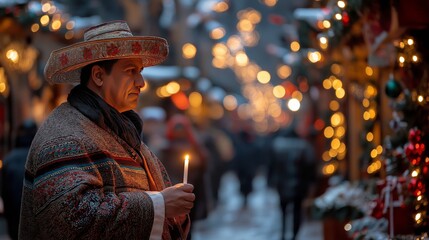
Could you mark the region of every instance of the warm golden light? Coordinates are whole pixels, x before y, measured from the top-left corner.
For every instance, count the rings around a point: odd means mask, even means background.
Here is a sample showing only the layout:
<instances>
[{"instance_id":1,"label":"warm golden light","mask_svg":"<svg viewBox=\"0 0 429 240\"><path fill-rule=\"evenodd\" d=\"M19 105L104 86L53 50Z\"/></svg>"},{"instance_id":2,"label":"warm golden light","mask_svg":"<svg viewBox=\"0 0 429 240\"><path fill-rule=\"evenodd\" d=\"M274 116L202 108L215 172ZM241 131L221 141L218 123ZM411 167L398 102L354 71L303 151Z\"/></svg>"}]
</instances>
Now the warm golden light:
<instances>
[{"instance_id":1,"label":"warm golden light","mask_svg":"<svg viewBox=\"0 0 429 240\"><path fill-rule=\"evenodd\" d=\"M56 31L61 28L61 21L59 20L54 20L51 25L52 29L52 30Z\"/></svg>"},{"instance_id":2,"label":"warm golden light","mask_svg":"<svg viewBox=\"0 0 429 240\"><path fill-rule=\"evenodd\" d=\"M264 0L265 5L269 7L273 7L277 4L277 0Z\"/></svg>"},{"instance_id":3,"label":"warm golden light","mask_svg":"<svg viewBox=\"0 0 429 240\"><path fill-rule=\"evenodd\" d=\"M331 125L335 127L340 125L343 124L344 120L344 115L342 113L338 112L336 113L334 113L331 117Z\"/></svg>"},{"instance_id":4,"label":"warm golden light","mask_svg":"<svg viewBox=\"0 0 429 240\"><path fill-rule=\"evenodd\" d=\"M33 25L32 23L31 30L33 33L37 32L40 28L39 24L35 23Z\"/></svg>"},{"instance_id":5,"label":"warm golden light","mask_svg":"<svg viewBox=\"0 0 429 240\"><path fill-rule=\"evenodd\" d=\"M173 81L169 82L166 86L166 88L165 88L167 92L171 95L176 93L180 91L180 85L179 83L175 81Z\"/></svg>"},{"instance_id":6,"label":"warm golden light","mask_svg":"<svg viewBox=\"0 0 429 240\"><path fill-rule=\"evenodd\" d=\"M280 85L276 85L278 86L273 87L273 94L276 98L280 98L279 99L284 97L286 93L286 91L284 87Z\"/></svg>"},{"instance_id":7,"label":"warm golden light","mask_svg":"<svg viewBox=\"0 0 429 240\"><path fill-rule=\"evenodd\" d=\"M245 66L249 63L249 59L246 53L242 51L241 51L237 53L235 57L236 62L238 66Z\"/></svg>"},{"instance_id":8,"label":"warm golden light","mask_svg":"<svg viewBox=\"0 0 429 240\"><path fill-rule=\"evenodd\" d=\"M372 158L376 158L378 154L376 149L372 149L374 150L371 150L370 155Z\"/></svg>"},{"instance_id":9,"label":"warm golden light","mask_svg":"<svg viewBox=\"0 0 429 240\"><path fill-rule=\"evenodd\" d=\"M373 141L374 137L373 133L372 132L368 132L366 135L366 140L369 142Z\"/></svg>"},{"instance_id":10,"label":"warm golden light","mask_svg":"<svg viewBox=\"0 0 429 240\"><path fill-rule=\"evenodd\" d=\"M300 101L302 101L303 97L302 93L301 92L297 90L298 91L294 91L291 95L291 97L296 99Z\"/></svg>"},{"instance_id":11,"label":"warm golden light","mask_svg":"<svg viewBox=\"0 0 429 240\"><path fill-rule=\"evenodd\" d=\"M216 28L214 28L210 33L210 37L213 39L217 40L222 38L223 37L224 37L226 32L224 28L220 27Z\"/></svg>"},{"instance_id":12,"label":"warm golden light","mask_svg":"<svg viewBox=\"0 0 429 240\"><path fill-rule=\"evenodd\" d=\"M324 166L322 170L323 174L328 175L330 175L334 173L336 168L335 167L333 164L329 164L325 166Z\"/></svg>"},{"instance_id":13,"label":"warm golden light","mask_svg":"<svg viewBox=\"0 0 429 240\"><path fill-rule=\"evenodd\" d=\"M415 216L415 221L419 221L421 218L421 213L417 213Z\"/></svg>"},{"instance_id":14,"label":"warm golden light","mask_svg":"<svg viewBox=\"0 0 429 240\"><path fill-rule=\"evenodd\" d=\"M295 112L299 110L301 105L300 101L298 99L292 98L287 102L287 105L288 107L291 111Z\"/></svg>"},{"instance_id":15,"label":"warm golden light","mask_svg":"<svg viewBox=\"0 0 429 240\"><path fill-rule=\"evenodd\" d=\"M225 96L223 100L223 104L225 108L226 109L230 111L232 111L236 109L238 105L237 98L232 95L229 95Z\"/></svg>"},{"instance_id":16,"label":"warm golden light","mask_svg":"<svg viewBox=\"0 0 429 240\"><path fill-rule=\"evenodd\" d=\"M380 145L379 144L376 148L377 152L379 155L382 154L383 150L383 147Z\"/></svg>"},{"instance_id":17,"label":"warm golden light","mask_svg":"<svg viewBox=\"0 0 429 240\"><path fill-rule=\"evenodd\" d=\"M74 36L74 31L67 31L65 34L65 39L69 40L73 38Z\"/></svg>"},{"instance_id":18,"label":"warm golden light","mask_svg":"<svg viewBox=\"0 0 429 240\"><path fill-rule=\"evenodd\" d=\"M6 52L6 58L10 60L10 61L14 63L18 63L18 62L20 58L19 54L18 53L15 49L11 49Z\"/></svg>"},{"instance_id":19,"label":"warm golden light","mask_svg":"<svg viewBox=\"0 0 429 240\"><path fill-rule=\"evenodd\" d=\"M336 137L341 138L345 135L345 128L342 126L340 126L336 128L335 135Z\"/></svg>"},{"instance_id":20,"label":"warm golden light","mask_svg":"<svg viewBox=\"0 0 429 240\"><path fill-rule=\"evenodd\" d=\"M334 16L336 20L341 20L342 19L342 15L340 13L336 13L335 16Z\"/></svg>"},{"instance_id":21,"label":"warm golden light","mask_svg":"<svg viewBox=\"0 0 429 240\"><path fill-rule=\"evenodd\" d=\"M257 79L260 83L265 84L269 82L270 82L271 78L270 72L262 70L264 71L259 71L257 75Z\"/></svg>"},{"instance_id":22,"label":"warm golden light","mask_svg":"<svg viewBox=\"0 0 429 240\"><path fill-rule=\"evenodd\" d=\"M324 134L325 138L332 138L334 135L334 129L330 126L326 127L324 130Z\"/></svg>"},{"instance_id":23,"label":"warm golden light","mask_svg":"<svg viewBox=\"0 0 429 240\"><path fill-rule=\"evenodd\" d=\"M225 2L223 1L221 1L217 3L213 6L213 10L219 13L221 13L227 11L229 9L229 5Z\"/></svg>"},{"instance_id":24,"label":"warm golden light","mask_svg":"<svg viewBox=\"0 0 429 240\"><path fill-rule=\"evenodd\" d=\"M332 82L328 79L324 79L322 83L324 89L328 90L329 89L332 87Z\"/></svg>"},{"instance_id":25,"label":"warm golden light","mask_svg":"<svg viewBox=\"0 0 429 240\"><path fill-rule=\"evenodd\" d=\"M183 45L182 49L182 53L183 57L187 59L191 59L195 57L197 51L196 47L192 44L191 43L187 43Z\"/></svg>"},{"instance_id":26,"label":"warm golden light","mask_svg":"<svg viewBox=\"0 0 429 240\"><path fill-rule=\"evenodd\" d=\"M334 138L333 140L332 138L331 144L331 148L333 149L337 149L335 150L339 149L341 142L338 138Z\"/></svg>"},{"instance_id":27,"label":"warm golden light","mask_svg":"<svg viewBox=\"0 0 429 240\"><path fill-rule=\"evenodd\" d=\"M287 78L291 75L292 71L291 67L290 67L287 65L280 65L282 66L278 67L277 71L277 75L282 79L286 79Z\"/></svg>"},{"instance_id":28,"label":"warm golden light","mask_svg":"<svg viewBox=\"0 0 429 240\"><path fill-rule=\"evenodd\" d=\"M331 27L331 24L329 20L323 20L322 23L323 27L327 29Z\"/></svg>"},{"instance_id":29,"label":"warm golden light","mask_svg":"<svg viewBox=\"0 0 429 240\"><path fill-rule=\"evenodd\" d=\"M225 44L221 43L218 43L214 45L212 49L212 55L215 56L222 56L227 55L229 51L228 52L228 48Z\"/></svg>"},{"instance_id":30,"label":"warm golden light","mask_svg":"<svg viewBox=\"0 0 429 240\"><path fill-rule=\"evenodd\" d=\"M368 66L365 68L365 72L367 76L372 76L373 74L373 69L369 66Z\"/></svg>"},{"instance_id":31,"label":"warm golden light","mask_svg":"<svg viewBox=\"0 0 429 240\"><path fill-rule=\"evenodd\" d=\"M187 184L188 180L188 176L189 160L189 155L187 154L185 155L184 166L183 182L185 184Z\"/></svg>"},{"instance_id":32,"label":"warm golden light","mask_svg":"<svg viewBox=\"0 0 429 240\"><path fill-rule=\"evenodd\" d=\"M315 63L320 61L322 57L320 53L321 52L315 51L313 52L308 52L307 56L310 62Z\"/></svg>"},{"instance_id":33,"label":"warm golden light","mask_svg":"<svg viewBox=\"0 0 429 240\"><path fill-rule=\"evenodd\" d=\"M48 25L48 24L50 20L50 19L48 15L44 15L40 18L40 22L42 26L44 26Z\"/></svg>"},{"instance_id":34,"label":"warm golden light","mask_svg":"<svg viewBox=\"0 0 429 240\"><path fill-rule=\"evenodd\" d=\"M335 90L336 89L342 88L343 85L341 80L337 79L336 79L332 81L332 86Z\"/></svg>"},{"instance_id":35,"label":"warm golden light","mask_svg":"<svg viewBox=\"0 0 429 240\"><path fill-rule=\"evenodd\" d=\"M337 90L336 88L335 94L338 99L340 99L344 98L346 93L344 89L342 88L338 88Z\"/></svg>"},{"instance_id":36,"label":"warm golden light","mask_svg":"<svg viewBox=\"0 0 429 240\"><path fill-rule=\"evenodd\" d=\"M340 107L340 105L338 101L335 100L331 100L333 101L330 101L329 106L330 110L334 111L338 111Z\"/></svg>"},{"instance_id":37,"label":"warm golden light","mask_svg":"<svg viewBox=\"0 0 429 240\"><path fill-rule=\"evenodd\" d=\"M296 41L294 41L290 43L290 47L293 52L296 52L300 50L300 44Z\"/></svg>"},{"instance_id":38,"label":"warm golden light","mask_svg":"<svg viewBox=\"0 0 429 240\"><path fill-rule=\"evenodd\" d=\"M75 21L70 21L66 23L66 29L68 30L72 30L75 26Z\"/></svg>"},{"instance_id":39,"label":"warm golden light","mask_svg":"<svg viewBox=\"0 0 429 240\"><path fill-rule=\"evenodd\" d=\"M243 32L249 32L253 31L255 26L254 26L250 20L246 19L242 19L238 22L237 27L238 31Z\"/></svg>"},{"instance_id":40,"label":"warm golden light","mask_svg":"<svg viewBox=\"0 0 429 240\"><path fill-rule=\"evenodd\" d=\"M51 8L51 4L48 2L47 2L43 4L42 7L42 11L44 12L48 12Z\"/></svg>"},{"instance_id":41,"label":"warm golden light","mask_svg":"<svg viewBox=\"0 0 429 240\"><path fill-rule=\"evenodd\" d=\"M189 102L192 107L200 107L202 104L203 99L202 95L198 92L192 92L191 94L190 92L189 98Z\"/></svg>"}]
</instances>

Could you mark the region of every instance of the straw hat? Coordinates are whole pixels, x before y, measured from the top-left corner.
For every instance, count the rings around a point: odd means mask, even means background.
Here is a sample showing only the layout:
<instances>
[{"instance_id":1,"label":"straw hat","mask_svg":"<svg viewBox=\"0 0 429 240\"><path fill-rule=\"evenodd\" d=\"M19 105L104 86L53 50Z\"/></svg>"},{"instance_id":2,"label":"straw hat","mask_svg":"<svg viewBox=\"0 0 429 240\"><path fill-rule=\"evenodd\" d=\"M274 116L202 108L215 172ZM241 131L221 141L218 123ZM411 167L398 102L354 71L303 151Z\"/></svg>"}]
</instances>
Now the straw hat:
<instances>
[{"instance_id":1,"label":"straw hat","mask_svg":"<svg viewBox=\"0 0 429 240\"><path fill-rule=\"evenodd\" d=\"M166 40L160 37L148 36L133 36L128 25L125 21L112 21L92 27L85 31L84 36L84 41L53 51L48 60L44 70L45 76L48 82L52 84L61 83L79 83L81 68L89 64L99 61L114 59L135 58L141 58L144 67L156 65L165 60L168 54L168 44Z\"/></svg>"}]
</instances>

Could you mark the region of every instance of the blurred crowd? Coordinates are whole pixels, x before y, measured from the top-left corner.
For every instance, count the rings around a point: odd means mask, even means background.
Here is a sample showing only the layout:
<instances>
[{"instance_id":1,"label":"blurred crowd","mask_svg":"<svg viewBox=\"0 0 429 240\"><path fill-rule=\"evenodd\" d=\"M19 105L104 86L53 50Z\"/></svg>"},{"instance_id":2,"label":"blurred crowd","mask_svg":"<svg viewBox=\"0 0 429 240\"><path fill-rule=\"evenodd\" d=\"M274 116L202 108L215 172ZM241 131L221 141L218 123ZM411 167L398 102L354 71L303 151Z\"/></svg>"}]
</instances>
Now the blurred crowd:
<instances>
[{"instance_id":1,"label":"blurred crowd","mask_svg":"<svg viewBox=\"0 0 429 240\"><path fill-rule=\"evenodd\" d=\"M260 135L253 131L251 125L242 120L237 122L227 119L196 122L183 113L178 112L168 113L161 107L147 107L139 111L144 123L143 132L143 140L161 160L169 173L173 184L181 182L183 178L184 158L186 154L190 154L189 177L189 182L194 185L196 198L195 205L190 215L193 221L205 219L218 205L219 190L222 176L227 172L231 172L236 175L240 185L239 190L244 200L242 208L247 208L249 194L253 191L253 180L259 174L263 174L267 179L268 186L278 193L283 217L282 239L285 239L287 214L287 205L293 205L293 238L294 240L300 228L302 212L302 204L309 196L314 197L315 191L315 183L317 179L316 153L311 143L307 141L306 136L299 136L296 130L297 124L295 120L286 127L268 135Z\"/></svg>"}]
</instances>

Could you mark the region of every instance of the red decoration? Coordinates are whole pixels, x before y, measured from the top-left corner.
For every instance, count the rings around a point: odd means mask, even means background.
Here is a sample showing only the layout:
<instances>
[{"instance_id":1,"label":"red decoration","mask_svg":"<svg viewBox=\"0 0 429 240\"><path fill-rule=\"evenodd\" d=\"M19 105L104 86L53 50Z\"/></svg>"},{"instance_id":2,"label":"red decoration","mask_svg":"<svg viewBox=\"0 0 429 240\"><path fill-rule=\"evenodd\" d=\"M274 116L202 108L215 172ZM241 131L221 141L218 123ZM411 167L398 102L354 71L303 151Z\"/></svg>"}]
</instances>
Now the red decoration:
<instances>
[{"instance_id":1,"label":"red decoration","mask_svg":"<svg viewBox=\"0 0 429 240\"><path fill-rule=\"evenodd\" d=\"M410 142L414 144L417 143L421 142L421 131L418 129L414 128L409 130L409 136L408 138Z\"/></svg>"},{"instance_id":2,"label":"red decoration","mask_svg":"<svg viewBox=\"0 0 429 240\"><path fill-rule=\"evenodd\" d=\"M348 26L350 22L350 18L347 12L345 11L343 11L342 14L342 19L341 19L344 26Z\"/></svg>"},{"instance_id":3,"label":"red decoration","mask_svg":"<svg viewBox=\"0 0 429 240\"><path fill-rule=\"evenodd\" d=\"M411 193L416 197L422 195L425 191L425 187L423 181L419 178L412 178L410 181L408 186Z\"/></svg>"},{"instance_id":4,"label":"red decoration","mask_svg":"<svg viewBox=\"0 0 429 240\"><path fill-rule=\"evenodd\" d=\"M66 65L68 62L68 55L67 57L66 53L63 53L60 57L59 59L62 66Z\"/></svg>"},{"instance_id":5,"label":"red decoration","mask_svg":"<svg viewBox=\"0 0 429 240\"><path fill-rule=\"evenodd\" d=\"M90 48L85 47L83 51L83 56L85 60L92 59L92 52Z\"/></svg>"},{"instance_id":6,"label":"red decoration","mask_svg":"<svg viewBox=\"0 0 429 240\"><path fill-rule=\"evenodd\" d=\"M138 54L142 51L142 47L140 43L138 42L134 42L132 45L132 51L134 54Z\"/></svg>"},{"instance_id":7,"label":"red decoration","mask_svg":"<svg viewBox=\"0 0 429 240\"><path fill-rule=\"evenodd\" d=\"M110 56L115 56L119 53L119 49L118 46L112 43L112 45L111 43L108 47L107 45L107 54Z\"/></svg>"},{"instance_id":8,"label":"red decoration","mask_svg":"<svg viewBox=\"0 0 429 240\"><path fill-rule=\"evenodd\" d=\"M150 50L151 48L150 53L154 55L159 55L160 51L160 47L158 46L151 46L150 48Z\"/></svg>"}]
</instances>

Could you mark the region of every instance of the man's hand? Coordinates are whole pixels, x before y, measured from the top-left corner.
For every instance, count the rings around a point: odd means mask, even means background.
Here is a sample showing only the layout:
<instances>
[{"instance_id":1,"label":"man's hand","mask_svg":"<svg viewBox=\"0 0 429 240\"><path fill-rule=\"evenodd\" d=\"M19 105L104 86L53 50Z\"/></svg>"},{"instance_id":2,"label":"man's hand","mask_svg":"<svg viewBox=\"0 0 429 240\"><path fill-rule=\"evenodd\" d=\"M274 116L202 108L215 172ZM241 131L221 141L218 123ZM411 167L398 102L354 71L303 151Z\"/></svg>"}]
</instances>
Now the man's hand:
<instances>
[{"instance_id":1,"label":"man's hand","mask_svg":"<svg viewBox=\"0 0 429 240\"><path fill-rule=\"evenodd\" d=\"M162 196L163 195L165 206L165 217L170 218L178 216L188 215L194 204L195 196L193 192L194 186L190 184L179 183L173 186L167 188L161 191Z\"/></svg>"}]
</instances>

